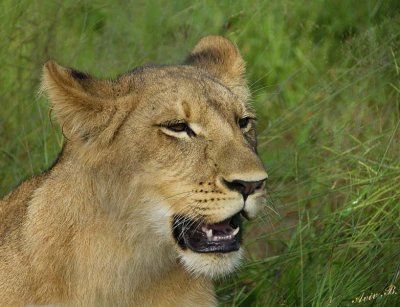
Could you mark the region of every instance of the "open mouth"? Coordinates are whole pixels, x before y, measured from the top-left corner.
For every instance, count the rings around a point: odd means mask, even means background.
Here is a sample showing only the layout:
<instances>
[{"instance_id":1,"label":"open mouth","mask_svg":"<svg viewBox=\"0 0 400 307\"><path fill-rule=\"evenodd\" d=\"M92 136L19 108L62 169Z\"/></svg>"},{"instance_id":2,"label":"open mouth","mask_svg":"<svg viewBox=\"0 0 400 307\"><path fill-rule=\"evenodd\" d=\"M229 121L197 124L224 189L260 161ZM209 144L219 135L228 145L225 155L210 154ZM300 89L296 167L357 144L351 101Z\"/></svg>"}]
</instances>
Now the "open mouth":
<instances>
[{"instance_id":1,"label":"open mouth","mask_svg":"<svg viewBox=\"0 0 400 307\"><path fill-rule=\"evenodd\" d=\"M182 216L175 216L173 220L173 234L175 239L181 248L185 249L188 248L194 252L203 253L225 253L239 250L242 239L242 224L241 213L237 213L231 217L214 224L208 224L186 218Z\"/></svg>"}]
</instances>

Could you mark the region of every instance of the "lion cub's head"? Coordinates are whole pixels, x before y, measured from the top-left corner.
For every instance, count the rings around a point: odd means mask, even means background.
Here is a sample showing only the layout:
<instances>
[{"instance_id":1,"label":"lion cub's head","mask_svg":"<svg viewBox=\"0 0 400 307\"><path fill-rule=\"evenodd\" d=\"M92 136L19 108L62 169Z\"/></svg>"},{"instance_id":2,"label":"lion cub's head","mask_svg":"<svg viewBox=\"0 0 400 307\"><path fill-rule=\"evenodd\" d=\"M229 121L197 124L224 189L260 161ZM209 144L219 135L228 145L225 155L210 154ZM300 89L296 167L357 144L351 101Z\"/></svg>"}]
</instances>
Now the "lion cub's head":
<instances>
[{"instance_id":1,"label":"lion cub's head","mask_svg":"<svg viewBox=\"0 0 400 307\"><path fill-rule=\"evenodd\" d=\"M244 63L236 47L223 37L211 36L202 39L194 48L183 65L169 66L144 66L122 75L115 80L97 80L86 74L62 67L53 62L48 62L44 69L43 86L51 98L53 110L68 140L66 148L70 157L92 176L98 196L93 202L101 209L114 217L125 219L132 229L132 237L141 235L142 240L156 240L162 246L170 246L171 251L190 272L212 276L231 271L240 261L242 249L242 217L255 217L258 205L265 200L264 183L267 175L256 151L255 115L248 101L248 90L243 76Z\"/></svg>"}]
</instances>

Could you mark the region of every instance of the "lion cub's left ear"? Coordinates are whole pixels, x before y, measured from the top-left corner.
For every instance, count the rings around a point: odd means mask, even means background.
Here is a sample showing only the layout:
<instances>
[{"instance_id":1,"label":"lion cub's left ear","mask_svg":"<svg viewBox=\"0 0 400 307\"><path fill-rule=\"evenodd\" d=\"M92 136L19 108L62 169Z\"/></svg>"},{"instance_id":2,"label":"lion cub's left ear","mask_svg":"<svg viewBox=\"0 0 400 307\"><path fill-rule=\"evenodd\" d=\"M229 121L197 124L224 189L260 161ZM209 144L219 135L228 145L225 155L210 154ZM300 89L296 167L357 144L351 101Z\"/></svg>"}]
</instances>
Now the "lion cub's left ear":
<instances>
[{"instance_id":1,"label":"lion cub's left ear","mask_svg":"<svg viewBox=\"0 0 400 307\"><path fill-rule=\"evenodd\" d=\"M199 41L186 59L185 64L187 64L195 66L205 70L212 75L220 80L239 96L246 98L249 94L245 78L244 79L245 67L245 63L237 47L232 42L225 38L220 36L206 36Z\"/></svg>"}]
</instances>

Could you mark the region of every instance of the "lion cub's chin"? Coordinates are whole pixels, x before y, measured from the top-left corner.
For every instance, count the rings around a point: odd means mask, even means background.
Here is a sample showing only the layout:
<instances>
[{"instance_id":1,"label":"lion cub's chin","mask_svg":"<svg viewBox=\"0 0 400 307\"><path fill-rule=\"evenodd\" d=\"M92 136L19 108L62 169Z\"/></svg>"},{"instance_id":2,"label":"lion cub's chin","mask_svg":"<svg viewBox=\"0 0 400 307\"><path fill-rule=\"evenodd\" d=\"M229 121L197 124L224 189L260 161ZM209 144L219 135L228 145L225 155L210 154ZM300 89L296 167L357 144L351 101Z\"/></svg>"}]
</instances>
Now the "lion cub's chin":
<instances>
[{"instance_id":1,"label":"lion cub's chin","mask_svg":"<svg viewBox=\"0 0 400 307\"><path fill-rule=\"evenodd\" d=\"M189 250L181 251L179 252L180 256L180 261L187 271L194 275L199 276L199 275L206 276L213 278L228 274L232 272L237 268L240 263L243 256L243 248L241 248L237 251L233 251L228 253L197 253Z\"/></svg>"}]
</instances>

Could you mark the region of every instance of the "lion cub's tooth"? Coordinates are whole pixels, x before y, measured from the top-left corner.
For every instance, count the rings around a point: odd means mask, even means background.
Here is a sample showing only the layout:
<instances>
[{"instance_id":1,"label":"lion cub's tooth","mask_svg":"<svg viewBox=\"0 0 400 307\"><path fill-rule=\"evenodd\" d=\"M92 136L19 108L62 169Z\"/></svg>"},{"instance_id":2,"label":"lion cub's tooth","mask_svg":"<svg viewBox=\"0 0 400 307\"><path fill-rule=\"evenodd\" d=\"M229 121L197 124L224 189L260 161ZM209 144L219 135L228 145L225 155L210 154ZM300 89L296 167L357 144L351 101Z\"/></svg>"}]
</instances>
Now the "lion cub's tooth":
<instances>
[{"instance_id":1,"label":"lion cub's tooth","mask_svg":"<svg viewBox=\"0 0 400 307\"><path fill-rule=\"evenodd\" d=\"M210 229L206 231L206 233L208 240L211 240L213 236L213 233L212 229Z\"/></svg>"},{"instance_id":2,"label":"lion cub's tooth","mask_svg":"<svg viewBox=\"0 0 400 307\"><path fill-rule=\"evenodd\" d=\"M239 232L240 228L241 227L237 227L236 230L235 228L232 234L234 236Z\"/></svg>"}]
</instances>

